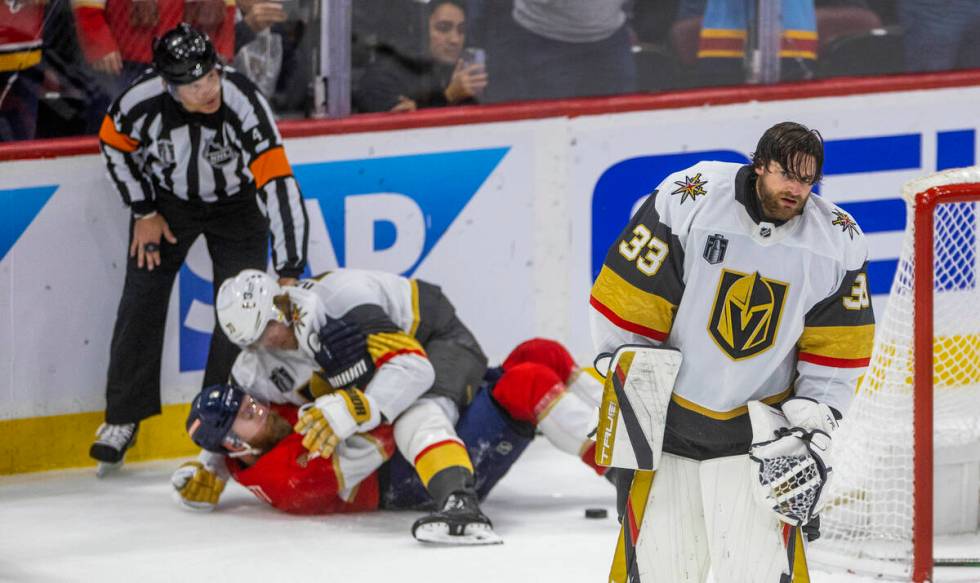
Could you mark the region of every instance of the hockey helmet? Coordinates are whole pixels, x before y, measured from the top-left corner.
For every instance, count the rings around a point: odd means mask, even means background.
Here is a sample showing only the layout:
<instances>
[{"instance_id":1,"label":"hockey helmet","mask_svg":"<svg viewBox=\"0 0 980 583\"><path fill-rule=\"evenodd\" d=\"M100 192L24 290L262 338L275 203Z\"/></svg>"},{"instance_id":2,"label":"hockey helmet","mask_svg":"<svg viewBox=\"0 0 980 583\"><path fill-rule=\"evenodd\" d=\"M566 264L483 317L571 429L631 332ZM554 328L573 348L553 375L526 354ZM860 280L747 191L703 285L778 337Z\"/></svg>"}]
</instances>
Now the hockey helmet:
<instances>
[{"instance_id":1,"label":"hockey helmet","mask_svg":"<svg viewBox=\"0 0 980 583\"><path fill-rule=\"evenodd\" d=\"M233 383L228 383L209 386L204 389L194 398L186 424L187 433L195 444L208 451L225 453L224 443L238 414L242 402L246 397L245 392Z\"/></svg>"},{"instance_id":2,"label":"hockey helmet","mask_svg":"<svg viewBox=\"0 0 980 583\"><path fill-rule=\"evenodd\" d=\"M224 281L219 289L216 302L216 310L220 326L230 340L237 345L244 347L254 343L262 336L268 322L272 321L287 322L286 315L275 305L274 298L283 293L276 280L265 272L253 269L246 269L234 277Z\"/></svg>"},{"instance_id":3,"label":"hockey helmet","mask_svg":"<svg viewBox=\"0 0 980 583\"><path fill-rule=\"evenodd\" d=\"M207 35L196 30L186 23L181 23L153 41L153 65L164 80L173 85L182 85L191 83L203 77L217 65L217 57L215 49Z\"/></svg>"}]
</instances>

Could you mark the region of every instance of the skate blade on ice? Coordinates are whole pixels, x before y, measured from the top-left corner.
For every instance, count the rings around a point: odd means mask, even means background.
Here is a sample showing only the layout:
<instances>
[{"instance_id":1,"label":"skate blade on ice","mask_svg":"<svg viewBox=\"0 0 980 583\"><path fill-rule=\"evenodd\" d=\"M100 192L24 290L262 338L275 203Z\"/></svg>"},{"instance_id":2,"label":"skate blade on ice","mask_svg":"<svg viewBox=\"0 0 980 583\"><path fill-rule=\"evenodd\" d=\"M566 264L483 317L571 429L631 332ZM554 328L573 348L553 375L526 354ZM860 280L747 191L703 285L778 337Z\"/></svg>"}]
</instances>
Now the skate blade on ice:
<instances>
[{"instance_id":1,"label":"skate blade on ice","mask_svg":"<svg viewBox=\"0 0 980 583\"><path fill-rule=\"evenodd\" d=\"M502 544L503 540L492 529L488 524L466 524L463 534L457 535L450 534L449 525L443 522L433 522L418 526L413 533L416 539L422 542L446 545L487 545Z\"/></svg>"},{"instance_id":2,"label":"skate blade on ice","mask_svg":"<svg viewBox=\"0 0 980 583\"><path fill-rule=\"evenodd\" d=\"M96 471L96 477L100 479L104 478L120 469L124 463L121 459L119 462L99 462Z\"/></svg>"}]
</instances>

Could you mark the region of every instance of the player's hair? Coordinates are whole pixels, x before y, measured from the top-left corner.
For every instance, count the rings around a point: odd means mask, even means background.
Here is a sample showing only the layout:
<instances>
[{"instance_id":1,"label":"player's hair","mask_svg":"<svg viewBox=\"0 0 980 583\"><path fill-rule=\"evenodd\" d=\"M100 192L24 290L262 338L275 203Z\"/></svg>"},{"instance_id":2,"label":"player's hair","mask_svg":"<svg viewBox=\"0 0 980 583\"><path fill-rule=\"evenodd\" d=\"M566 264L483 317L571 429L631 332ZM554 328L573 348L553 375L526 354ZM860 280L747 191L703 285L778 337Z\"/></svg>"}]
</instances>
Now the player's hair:
<instances>
[{"instance_id":1,"label":"player's hair","mask_svg":"<svg viewBox=\"0 0 980 583\"><path fill-rule=\"evenodd\" d=\"M754 168L766 168L770 162L778 162L791 178L815 184L821 180L824 156L824 145L823 138L817 130L812 130L801 124L787 121L774 125L765 132L760 139L752 157ZM807 157L812 157L816 163L814 175L810 176L806 171L805 161Z\"/></svg>"}]
</instances>

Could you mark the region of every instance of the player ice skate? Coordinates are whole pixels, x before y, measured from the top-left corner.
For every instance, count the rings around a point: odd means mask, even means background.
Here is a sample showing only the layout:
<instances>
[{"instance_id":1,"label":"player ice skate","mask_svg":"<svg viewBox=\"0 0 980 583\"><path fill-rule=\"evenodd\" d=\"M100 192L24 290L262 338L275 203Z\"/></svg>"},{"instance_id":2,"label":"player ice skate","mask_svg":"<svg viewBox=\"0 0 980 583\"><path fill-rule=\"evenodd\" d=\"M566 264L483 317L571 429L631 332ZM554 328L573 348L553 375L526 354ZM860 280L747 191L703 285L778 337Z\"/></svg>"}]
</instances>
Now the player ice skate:
<instances>
[{"instance_id":1,"label":"player ice skate","mask_svg":"<svg viewBox=\"0 0 980 583\"><path fill-rule=\"evenodd\" d=\"M234 384L213 386L195 397L187 424L189 436L204 449L197 460L183 465L172 475L176 501L189 509L214 510L227 480L233 478L265 502L282 511L300 514L320 514L380 509L435 510L414 523L412 533L419 541L455 545L494 544L502 541L477 505L526 449L538 429L559 448L582 458L593 467L594 454L587 433L594 423L595 402L600 386L596 380L580 373L563 346L550 340L531 340L515 349L501 367L490 370L472 402L463 409L454 430L465 450L441 450L452 457L465 454L472 463L465 489L450 489L439 486L443 477L448 485L457 481L450 474L436 475L425 483L426 462L411 464L396 446L400 427L386 423L344 438L328 456L314 454L303 445L304 436L291 430L300 410L292 404L265 404ZM429 431L438 436L446 429L431 423ZM424 407L413 413L421 419L439 419L424 414ZM462 472L460 467L448 466L450 472ZM422 400L425 407L437 406L429 400Z\"/></svg>"}]
</instances>

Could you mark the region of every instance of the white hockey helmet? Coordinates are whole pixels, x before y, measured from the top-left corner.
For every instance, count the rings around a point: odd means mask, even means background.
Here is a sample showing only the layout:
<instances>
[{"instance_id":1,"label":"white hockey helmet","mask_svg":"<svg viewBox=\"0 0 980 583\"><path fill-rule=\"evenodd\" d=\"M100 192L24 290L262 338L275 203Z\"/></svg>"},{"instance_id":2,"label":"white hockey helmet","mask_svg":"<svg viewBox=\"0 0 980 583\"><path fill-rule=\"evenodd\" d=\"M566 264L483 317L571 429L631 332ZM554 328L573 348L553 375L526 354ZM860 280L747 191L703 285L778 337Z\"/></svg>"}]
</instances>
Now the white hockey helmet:
<instances>
[{"instance_id":1,"label":"white hockey helmet","mask_svg":"<svg viewBox=\"0 0 980 583\"><path fill-rule=\"evenodd\" d=\"M216 311L221 328L232 342L243 347L253 344L261 337L269 321L287 322L286 315L274 304L274 298L284 292L275 279L266 273L255 269L246 269L234 277L226 279L219 289L216 302Z\"/></svg>"}]
</instances>

